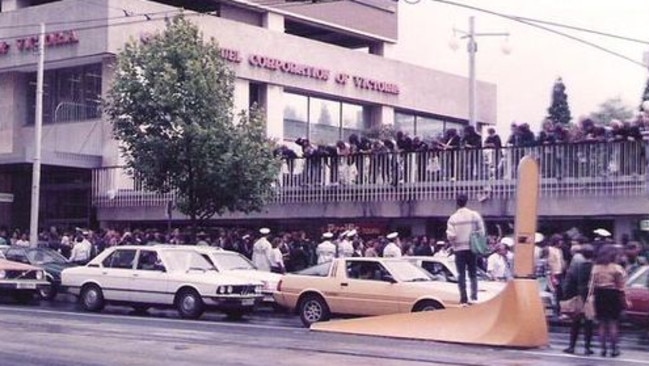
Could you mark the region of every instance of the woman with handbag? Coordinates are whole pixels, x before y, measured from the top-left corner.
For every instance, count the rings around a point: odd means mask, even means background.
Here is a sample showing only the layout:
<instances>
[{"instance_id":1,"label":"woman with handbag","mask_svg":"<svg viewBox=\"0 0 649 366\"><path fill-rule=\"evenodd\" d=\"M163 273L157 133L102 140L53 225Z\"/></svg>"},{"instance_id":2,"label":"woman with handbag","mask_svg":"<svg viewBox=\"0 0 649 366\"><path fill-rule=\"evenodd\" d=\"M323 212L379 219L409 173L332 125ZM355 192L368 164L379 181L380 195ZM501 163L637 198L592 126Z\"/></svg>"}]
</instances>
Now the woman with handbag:
<instances>
[{"instance_id":1,"label":"woman with handbag","mask_svg":"<svg viewBox=\"0 0 649 366\"><path fill-rule=\"evenodd\" d=\"M598 330L601 343L601 354L604 358L607 354L607 342L610 342L611 348L611 356L616 357L620 355L620 351L618 347L619 331L619 321L621 313L624 310L626 299L624 295L624 288L627 276L623 267L616 263L616 258L618 254L618 250L612 245L604 245L599 251L593 267L591 283L593 290L596 317L599 323L599 328Z\"/></svg>"},{"instance_id":2,"label":"woman with handbag","mask_svg":"<svg viewBox=\"0 0 649 366\"><path fill-rule=\"evenodd\" d=\"M593 264L592 260L594 253L593 245L585 244L579 250L583 259L571 262L567 272L565 280L563 283L563 292L564 298L579 304L577 309L573 309L573 311L570 315L571 321L569 347L562 351L571 354L575 354L575 346L582 324L584 328L584 355L592 355L591 344L594 325L593 319L585 316L583 306L589 293L589 285Z\"/></svg>"}]
</instances>

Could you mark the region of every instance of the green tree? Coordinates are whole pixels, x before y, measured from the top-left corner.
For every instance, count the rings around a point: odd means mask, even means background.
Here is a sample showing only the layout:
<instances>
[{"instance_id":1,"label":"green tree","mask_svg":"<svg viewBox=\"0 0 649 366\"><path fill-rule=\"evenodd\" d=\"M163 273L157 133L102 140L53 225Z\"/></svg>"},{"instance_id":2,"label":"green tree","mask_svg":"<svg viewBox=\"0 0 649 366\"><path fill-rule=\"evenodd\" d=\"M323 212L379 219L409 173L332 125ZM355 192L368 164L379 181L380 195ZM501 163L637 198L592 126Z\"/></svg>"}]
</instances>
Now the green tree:
<instances>
[{"instance_id":1,"label":"green tree","mask_svg":"<svg viewBox=\"0 0 649 366\"><path fill-rule=\"evenodd\" d=\"M625 121L633 117L633 110L630 106L625 105L620 97L617 97L608 99L599 105L597 110L589 115L589 118L601 124L608 125L613 120Z\"/></svg>"},{"instance_id":2,"label":"green tree","mask_svg":"<svg viewBox=\"0 0 649 366\"><path fill-rule=\"evenodd\" d=\"M642 96L642 100L640 104L640 111L641 111L649 113L649 110L645 110L644 103L648 101L649 101L649 79L648 79Z\"/></svg>"},{"instance_id":3,"label":"green tree","mask_svg":"<svg viewBox=\"0 0 649 366\"><path fill-rule=\"evenodd\" d=\"M261 209L272 192L272 184L278 172L279 163L273 155L274 144L265 136L265 122L261 112L255 108L240 114L236 123L233 103L234 75L221 58L218 46L213 39L206 43L196 26L180 15L169 21L165 29L144 42L130 41L118 56L114 81L107 95L104 109L112 124L114 136L119 140L128 170L140 180L146 190L161 193L176 192L178 210L190 217L194 231L200 221L228 211L250 212Z\"/></svg>"},{"instance_id":4,"label":"green tree","mask_svg":"<svg viewBox=\"0 0 649 366\"><path fill-rule=\"evenodd\" d=\"M560 76L555 82L553 88L551 105L548 109L548 115L547 117L555 122L560 124L565 125L569 124L572 119L568 102L568 97L565 91L566 88Z\"/></svg>"}]
</instances>

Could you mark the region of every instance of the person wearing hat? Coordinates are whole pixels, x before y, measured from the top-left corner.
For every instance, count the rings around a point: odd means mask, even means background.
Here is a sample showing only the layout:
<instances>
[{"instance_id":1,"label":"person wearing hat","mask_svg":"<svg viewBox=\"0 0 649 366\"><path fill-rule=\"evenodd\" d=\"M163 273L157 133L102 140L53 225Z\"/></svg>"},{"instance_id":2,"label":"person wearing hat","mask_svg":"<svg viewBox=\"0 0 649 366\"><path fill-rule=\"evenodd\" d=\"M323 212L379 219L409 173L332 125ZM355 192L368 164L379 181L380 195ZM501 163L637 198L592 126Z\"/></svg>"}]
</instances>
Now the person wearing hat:
<instances>
[{"instance_id":1,"label":"person wearing hat","mask_svg":"<svg viewBox=\"0 0 649 366\"><path fill-rule=\"evenodd\" d=\"M499 281L508 281L511 277L511 267L508 260L507 255L508 249L505 243L501 241L496 245L495 250L487 259L487 272L494 280Z\"/></svg>"},{"instance_id":2,"label":"person wearing hat","mask_svg":"<svg viewBox=\"0 0 649 366\"><path fill-rule=\"evenodd\" d=\"M87 239L84 233L88 233L84 231L76 233L75 241L72 248L69 260L71 262L80 265L84 265L91 259L92 253L92 244Z\"/></svg>"},{"instance_id":3,"label":"person wearing hat","mask_svg":"<svg viewBox=\"0 0 649 366\"><path fill-rule=\"evenodd\" d=\"M255 266L259 269L257 270L271 272L272 254L272 246L267 237L270 233L270 229L266 228L261 228L259 232L261 236L253 245L252 261Z\"/></svg>"},{"instance_id":4,"label":"person wearing hat","mask_svg":"<svg viewBox=\"0 0 649 366\"><path fill-rule=\"evenodd\" d=\"M336 245L331 242L333 235L331 232L326 232L322 234L323 241L316 247L317 264L319 264L331 261L336 257L336 252L337 250Z\"/></svg>"},{"instance_id":5,"label":"person wearing hat","mask_svg":"<svg viewBox=\"0 0 649 366\"><path fill-rule=\"evenodd\" d=\"M550 244L548 248L548 256L547 263L550 275L550 280L553 287L553 291L556 299L554 309L554 314L559 317L560 313L559 302L562 298L562 284L566 268L566 263L563 254L562 246L564 244L562 235L556 234L550 237Z\"/></svg>"},{"instance_id":6,"label":"person wearing hat","mask_svg":"<svg viewBox=\"0 0 649 366\"><path fill-rule=\"evenodd\" d=\"M383 257L401 257L402 255L401 249L399 245L398 246L399 241L397 232L392 232L385 237L390 241L386 245L383 250Z\"/></svg>"},{"instance_id":7,"label":"person wearing hat","mask_svg":"<svg viewBox=\"0 0 649 366\"><path fill-rule=\"evenodd\" d=\"M478 292L477 275L477 257L472 251L470 247L470 241L471 235L475 232L483 236L486 234L485 226L481 215L477 212L466 207L469 197L465 194L458 194L456 199L457 209L448 219L446 233L448 241L452 245L454 254L456 267L458 272L458 286L460 294L460 303L463 305L468 305L469 301L466 288L466 272L469 271L470 289L471 301L477 301Z\"/></svg>"},{"instance_id":8,"label":"person wearing hat","mask_svg":"<svg viewBox=\"0 0 649 366\"><path fill-rule=\"evenodd\" d=\"M338 257L352 257L354 253L354 248L352 242L353 239L356 234L356 230L350 230L345 232L341 240L338 244Z\"/></svg>"}]
</instances>

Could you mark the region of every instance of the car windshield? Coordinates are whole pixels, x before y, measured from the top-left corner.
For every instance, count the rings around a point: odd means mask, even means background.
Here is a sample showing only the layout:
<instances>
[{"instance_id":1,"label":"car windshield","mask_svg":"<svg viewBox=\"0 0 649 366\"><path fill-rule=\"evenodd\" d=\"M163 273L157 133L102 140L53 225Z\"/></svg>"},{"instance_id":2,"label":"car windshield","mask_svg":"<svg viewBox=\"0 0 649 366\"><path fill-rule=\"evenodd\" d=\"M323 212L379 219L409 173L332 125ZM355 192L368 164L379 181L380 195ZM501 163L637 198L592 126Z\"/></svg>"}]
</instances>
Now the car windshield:
<instances>
[{"instance_id":1,"label":"car windshield","mask_svg":"<svg viewBox=\"0 0 649 366\"><path fill-rule=\"evenodd\" d=\"M224 270L256 270L256 267L249 260L242 256L236 253L229 253L222 251L216 251L212 253L211 257L217 269L221 271Z\"/></svg>"},{"instance_id":2,"label":"car windshield","mask_svg":"<svg viewBox=\"0 0 649 366\"><path fill-rule=\"evenodd\" d=\"M301 275L314 276L325 277L329 275L330 270L332 263L331 261L324 263L307 268L296 272L294 273Z\"/></svg>"},{"instance_id":3,"label":"car windshield","mask_svg":"<svg viewBox=\"0 0 649 366\"><path fill-rule=\"evenodd\" d=\"M161 250L160 254L166 266L168 271L189 271L191 270L204 271L215 270L211 263L210 263L199 254L190 250Z\"/></svg>"},{"instance_id":4,"label":"car windshield","mask_svg":"<svg viewBox=\"0 0 649 366\"><path fill-rule=\"evenodd\" d=\"M57 252L49 249L34 249L32 250L28 250L26 254L30 263L38 265L53 263L60 264L68 263L67 259Z\"/></svg>"},{"instance_id":5,"label":"car windshield","mask_svg":"<svg viewBox=\"0 0 649 366\"><path fill-rule=\"evenodd\" d=\"M405 282L420 282L433 281L429 273L417 266L406 260L389 260L382 262L385 266L390 272L395 279L395 280Z\"/></svg>"}]
</instances>

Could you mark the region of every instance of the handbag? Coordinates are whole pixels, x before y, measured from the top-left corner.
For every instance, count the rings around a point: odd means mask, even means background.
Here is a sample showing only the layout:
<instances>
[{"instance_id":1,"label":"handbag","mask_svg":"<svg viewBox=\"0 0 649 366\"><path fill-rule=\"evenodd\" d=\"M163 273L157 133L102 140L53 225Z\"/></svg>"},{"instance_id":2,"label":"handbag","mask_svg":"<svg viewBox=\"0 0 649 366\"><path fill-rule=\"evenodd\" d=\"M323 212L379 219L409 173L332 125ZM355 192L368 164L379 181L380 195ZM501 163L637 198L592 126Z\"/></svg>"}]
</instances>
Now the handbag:
<instances>
[{"instance_id":1,"label":"handbag","mask_svg":"<svg viewBox=\"0 0 649 366\"><path fill-rule=\"evenodd\" d=\"M562 314L570 315L575 316L581 313L584 309L584 302L580 294L570 298L566 300L561 300L559 304L560 304L560 310Z\"/></svg>"},{"instance_id":2,"label":"handbag","mask_svg":"<svg viewBox=\"0 0 649 366\"><path fill-rule=\"evenodd\" d=\"M486 236L480 233L477 227L477 222L473 220L473 231L470 236L470 248L472 252L476 255L481 256L485 256L489 253L490 249L488 245Z\"/></svg>"}]
</instances>

